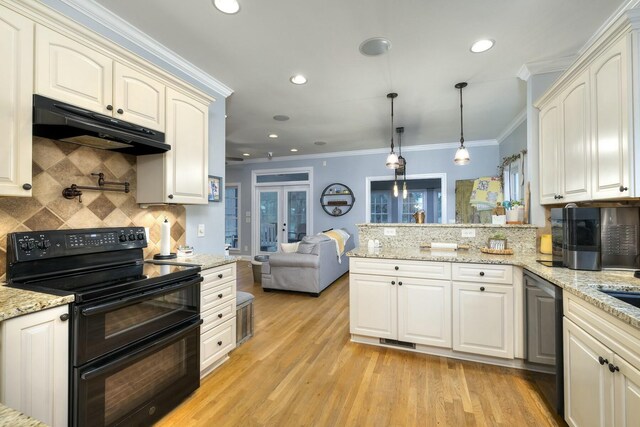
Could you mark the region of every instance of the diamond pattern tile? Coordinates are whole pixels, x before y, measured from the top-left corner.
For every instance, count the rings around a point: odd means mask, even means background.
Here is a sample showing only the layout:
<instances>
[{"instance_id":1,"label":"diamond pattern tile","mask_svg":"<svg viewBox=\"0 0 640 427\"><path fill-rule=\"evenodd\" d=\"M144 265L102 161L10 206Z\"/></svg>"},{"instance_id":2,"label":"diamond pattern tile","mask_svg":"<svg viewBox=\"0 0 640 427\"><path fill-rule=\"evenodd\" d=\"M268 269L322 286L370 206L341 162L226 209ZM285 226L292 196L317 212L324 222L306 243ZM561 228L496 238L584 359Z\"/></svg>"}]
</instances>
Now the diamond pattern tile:
<instances>
[{"instance_id":1,"label":"diamond pattern tile","mask_svg":"<svg viewBox=\"0 0 640 427\"><path fill-rule=\"evenodd\" d=\"M33 198L0 197L0 281L4 279L6 268L6 234L10 232L52 229L72 229L76 228L144 226L150 228L150 239L144 253L146 259L159 252L161 223L166 216L172 224L171 234L172 252L179 245L185 244L186 212L184 207L179 205L155 206L143 209L136 203L136 157L108 151L91 149L74 144L34 137L33 144ZM97 186L97 178L89 175L93 172L103 172L108 181L130 181L130 193L83 190L82 203L61 197L62 189L72 184Z\"/></svg>"}]
</instances>

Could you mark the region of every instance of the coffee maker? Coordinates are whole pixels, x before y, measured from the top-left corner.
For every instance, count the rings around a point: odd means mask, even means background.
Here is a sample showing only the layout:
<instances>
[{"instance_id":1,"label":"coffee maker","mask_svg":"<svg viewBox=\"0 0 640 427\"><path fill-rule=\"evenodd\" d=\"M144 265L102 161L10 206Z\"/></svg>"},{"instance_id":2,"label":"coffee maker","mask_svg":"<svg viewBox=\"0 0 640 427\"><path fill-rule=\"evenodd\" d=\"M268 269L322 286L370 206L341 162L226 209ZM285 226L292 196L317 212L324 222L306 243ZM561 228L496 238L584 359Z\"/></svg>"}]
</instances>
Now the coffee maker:
<instances>
[{"instance_id":1,"label":"coffee maker","mask_svg":"<svg viewBox=\"0 0 640 427\"><path fill-rule=\"evenodd\" d=\"M565 267L576 270L590 270L594 271L601 270L601 221L600 208L565 207L551 209L552 217L552 245L554 265L561 263Z\"/></svg>"}]
</instances>

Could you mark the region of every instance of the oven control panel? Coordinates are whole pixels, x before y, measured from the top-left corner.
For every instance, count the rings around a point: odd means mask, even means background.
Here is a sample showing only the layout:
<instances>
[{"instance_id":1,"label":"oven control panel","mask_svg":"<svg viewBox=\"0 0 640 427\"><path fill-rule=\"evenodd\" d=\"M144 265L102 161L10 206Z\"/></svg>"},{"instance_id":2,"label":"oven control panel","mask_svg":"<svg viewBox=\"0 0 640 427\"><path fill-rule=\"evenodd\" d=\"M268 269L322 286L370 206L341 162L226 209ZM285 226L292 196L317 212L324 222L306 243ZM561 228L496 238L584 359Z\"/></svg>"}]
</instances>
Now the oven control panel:
<instances>
[{"instance_id":1,"label":"oven control panel","mask_svg":"<svg viewBox=\"0 0 640 427\"><path fill-rule=\"evenodd\" d=\"M145 248L147 244L145 229L141 227L127 227L125 228L112 228L40 231L11 233L8 236L7 248L12 261L26 261L41 258L53 258L80 254Z\"/></svg>"}]
</instances>

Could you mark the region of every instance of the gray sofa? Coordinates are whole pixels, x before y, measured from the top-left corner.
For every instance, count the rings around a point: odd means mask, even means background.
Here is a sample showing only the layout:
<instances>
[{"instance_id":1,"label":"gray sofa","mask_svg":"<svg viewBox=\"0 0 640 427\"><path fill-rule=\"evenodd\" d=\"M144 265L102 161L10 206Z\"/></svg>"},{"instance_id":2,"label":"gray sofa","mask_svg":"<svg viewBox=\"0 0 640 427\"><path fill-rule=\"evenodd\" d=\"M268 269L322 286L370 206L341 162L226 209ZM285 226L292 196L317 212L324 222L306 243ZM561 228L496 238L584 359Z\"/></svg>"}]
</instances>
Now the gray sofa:
<instances>
[{"instance_id":1,"label":"gray sofa","mask_svg":"<svg viewBox=\"0 0 640 427\"><path fill-rule=\"evenodd\" d=\"M335 241L323 235L305 236L300 244L298 252L292 253L277 253L270 255L269 261L262 264L262 286L264 291L277 290L293 291L307 293L317 297L323 290L348 271L349 267L349 260L345 253L354 248L353 235L346 241L344 254L340 257L341 263L338 259Z\"/></svg>"}]
</instances>

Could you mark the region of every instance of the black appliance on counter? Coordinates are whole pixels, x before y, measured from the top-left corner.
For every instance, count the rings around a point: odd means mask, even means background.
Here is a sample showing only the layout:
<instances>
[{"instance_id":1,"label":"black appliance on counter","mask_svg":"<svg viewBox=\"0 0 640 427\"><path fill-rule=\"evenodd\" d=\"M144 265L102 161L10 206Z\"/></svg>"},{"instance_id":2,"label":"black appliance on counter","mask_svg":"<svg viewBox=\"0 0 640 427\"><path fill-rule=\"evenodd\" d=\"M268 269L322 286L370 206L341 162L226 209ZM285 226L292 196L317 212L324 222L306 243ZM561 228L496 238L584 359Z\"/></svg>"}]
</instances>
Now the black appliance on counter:
<instances>
[{"instance_id":1,"label":"black appliance on counter","mask_svg":"<svg viewBox=\"0 0 640 427\"><path fill-rule=\"evenodd\" d=\"M9 233L7 244L7 278L9 286L54 294L74 294L75 302L71 304L70 351L70 426L149 425L173 409L199 386L200 332L200 266L164 265L143 262L143 248L147 245L144 227L61 230Z\"/></svg>"},{"instance_id":2,"label":"black appliance on counter","mask_svg":"<svg viewBox=\"0 0 640 427\"><path fill-rule=\"evenodd\" d=\"M109 150L136 155L156 154L165 152L171 149L170 145L165 143L165 137L164 133L121 120L105 115L38 95L33 96L33 135L88 146L94 148ZM123 110L117 110L121 115Z\"/></svg>"},{"instance_id":3,"label":"black appliance on counter","mask_svg":"<svg viewBox=\"0 0 640 427\"><path fill-rule=\"evenodd\" d=\"M560 415L564 415L563 343L563 310L562 289L536 275L525 270L524 274L525 294L525 360L534 382L550 406Z\"/></svg>"}]
</instances>

